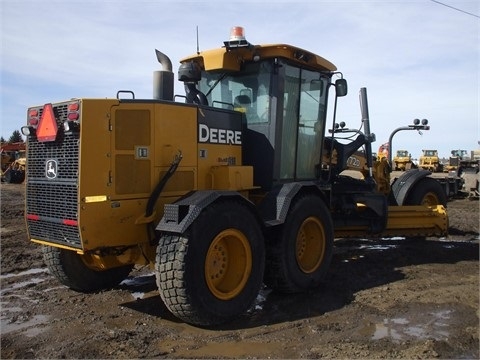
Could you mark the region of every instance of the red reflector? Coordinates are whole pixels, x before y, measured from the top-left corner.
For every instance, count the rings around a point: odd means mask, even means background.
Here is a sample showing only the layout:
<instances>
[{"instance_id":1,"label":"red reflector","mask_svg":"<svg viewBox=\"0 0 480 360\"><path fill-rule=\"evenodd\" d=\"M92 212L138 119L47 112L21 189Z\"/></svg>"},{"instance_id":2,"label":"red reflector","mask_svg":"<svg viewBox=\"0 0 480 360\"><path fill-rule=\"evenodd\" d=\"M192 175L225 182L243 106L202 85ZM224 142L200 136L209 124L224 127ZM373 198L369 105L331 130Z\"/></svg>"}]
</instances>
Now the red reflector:
<instances>
[{"instance_id":1,"label":"red reflector","mask_svg":"<svg viewBox=\"0 0 480 360\"><path fill-rule=\"evenodd\" d=\"M31 214L27 214L27 216L26 216L28 220L32 220L37 221L39 220L39 216L37 215Z\"/></svg>"},{"instance_id":2,"label":"red reflector","mask_svg":"<svg viewBox=\"0 0 480 360\"><path fill-rule=\"evenodd\" d=\"M73 121L78 120L79 116L79 114L75 112L71 112L73 113L68 113L68 117L67 115L69 121Z\"/></svg>"},{"instance_id":3,"label":"red reflector","mask_svg":"<svg viewBox=\"0 0 480 360\"><path fill-rule=\"evenodd\" d=\"M58 129L53 109L52 104L45 104L44 106L42 115L40 119L39 127L37 130L37 138L39 142L54 141L56 137Z\"/></svg>"},{"instance_id":4,"label":"red reflector","mask_svg":"<svg viewBox=\"0 0 480 360\"><path fill-rule=\"evenodd\" d=\"M72 103L68 105L68 111L78 111L79 109L79 103Z\"/></svg>"},{"instance_id":5,"label":"red reflector","mask_svg":"<svg viewBox=\"0 0 480 360\"><path fill-rule=\"evenodd\" d=\"M77 226L78 225L78 221L75 220L63 219L62 223L65 225L73 226Z\"/></svg>"},{"instance_id":6,"label":"red reflector","mask_svg":"<svg viewBox=\"0 0 480 360\"><path fill-rule=\"evenodd\" d=\"M29 111L29 117L37 117L38 115L38 111L37 109L33 109Z\"/></svg>"},{"instance_id":7,"label":"red reflector","mask_svg":"<svg viewBox=\"0 0 480 360\"><path fill-rule=\"evenodd\" d=\"M29 121L29 125L34 126L38 125L38 118L30 118Z\"/></svg>"}]
</instances>

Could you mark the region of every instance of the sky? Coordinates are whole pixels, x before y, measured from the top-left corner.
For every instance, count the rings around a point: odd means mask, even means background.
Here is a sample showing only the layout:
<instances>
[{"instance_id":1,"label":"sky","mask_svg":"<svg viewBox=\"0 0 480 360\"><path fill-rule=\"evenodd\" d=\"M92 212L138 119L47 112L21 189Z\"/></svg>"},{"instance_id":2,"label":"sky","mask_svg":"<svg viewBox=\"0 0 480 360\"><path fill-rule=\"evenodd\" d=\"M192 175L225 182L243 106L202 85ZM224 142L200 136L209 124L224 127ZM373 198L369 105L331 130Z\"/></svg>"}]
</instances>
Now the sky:
<instances>
[{"instance_id":1,"label":"sky","mask_svg":"<svg viewBox=\"0 0 480 360\"><path fill-rule=\"evenodd\" d=\"M0 0L1 41L0 64L0 133L6 140L26 123L27 107L82 97L93 98L115 98L117 90L133 90L137 98L152 98L153 71L162 69L155 56L155 48L170 56L176 76L180 59L197 52L196 29L198 25L200 50L222 47L233 26L244 26L247 40L252 44L285 43L309 50L333 62L348 81L349 94L338 102L337 120L346 122L348 128L359 128L361 120L358 92L363 87L367 88L371 131L376 135L373 151L386 142L394 129L411 124L415 118L428 119L431 129L420 134L416 131L400 131L393 137L393 151L404 149L410 151L413 158L419 158L422 149L438 149L440 157L448 157L452 149L480 149L480 89L480 1L446 0L374 0L248 1L236 1L72 0ZM175 94L184 94L182 83L176 81Z\"/></svg>"}]
</instances>

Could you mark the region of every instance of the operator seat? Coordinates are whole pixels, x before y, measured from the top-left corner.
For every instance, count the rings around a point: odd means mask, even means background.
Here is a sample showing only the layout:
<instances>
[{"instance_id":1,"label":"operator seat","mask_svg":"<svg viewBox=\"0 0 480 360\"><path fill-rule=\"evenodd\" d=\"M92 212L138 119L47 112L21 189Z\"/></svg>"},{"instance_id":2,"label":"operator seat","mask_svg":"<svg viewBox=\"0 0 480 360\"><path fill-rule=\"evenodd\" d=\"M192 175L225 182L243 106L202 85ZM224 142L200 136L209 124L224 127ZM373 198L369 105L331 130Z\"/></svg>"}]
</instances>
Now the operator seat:
<instances>
[{"instance_id":1,"label":"operator seat","mask_svg":"<svg viewBox=\"0 0 480 360\"><path fill-rule=\"evenodd\" d=\"M245 95L239 95L235 97L234 102L234 109L238 111L244 112L246 113L248 108L251 106L251 100L249 96Z\"/></svg>"}]
</instances>

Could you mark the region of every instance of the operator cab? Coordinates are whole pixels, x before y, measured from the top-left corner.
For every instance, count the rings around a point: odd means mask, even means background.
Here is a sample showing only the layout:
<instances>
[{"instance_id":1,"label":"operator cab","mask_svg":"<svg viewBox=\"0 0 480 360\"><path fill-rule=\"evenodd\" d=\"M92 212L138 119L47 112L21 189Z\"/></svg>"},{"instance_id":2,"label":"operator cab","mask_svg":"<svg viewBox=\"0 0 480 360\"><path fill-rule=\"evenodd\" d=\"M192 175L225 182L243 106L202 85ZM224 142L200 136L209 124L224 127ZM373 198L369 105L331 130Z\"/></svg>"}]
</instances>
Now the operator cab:
<instances>
[{"instance_id":1,"label":"operator cab","mask_svg":"<svg viewBox=\"0 0 480 360\"><path fill-rule=\"evenodd\" d=\"M254 183L267 190L277 183L314 179L318 178L323 138L325 131L327 102L329 86L336 67L321 57L305 50L288 45L251 45L245 39L242 28L232 28L231 40L226 42L224 48L206 51L181 61L182 66L189 67L191 62L198 64L201 71L200 77L195 79L195 84L209 106L227 110L235 110L244 113L243 164L254 166Z\"/></svg>"}]
</instances>

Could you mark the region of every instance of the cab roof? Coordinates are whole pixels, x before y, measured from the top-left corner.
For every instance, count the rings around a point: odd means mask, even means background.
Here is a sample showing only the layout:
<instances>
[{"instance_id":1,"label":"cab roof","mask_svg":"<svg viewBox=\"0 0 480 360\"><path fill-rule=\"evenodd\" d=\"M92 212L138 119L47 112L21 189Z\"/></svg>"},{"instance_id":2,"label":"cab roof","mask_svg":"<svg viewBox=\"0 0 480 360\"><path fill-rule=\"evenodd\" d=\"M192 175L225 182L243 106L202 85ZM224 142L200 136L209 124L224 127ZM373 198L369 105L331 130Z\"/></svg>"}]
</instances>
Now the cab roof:
<instances>
[{"instance_id":1,"label":"cab roof","mask_svg":"<svg viewBox=\"0 0 480 360\"><path fill-rule=\"evenodd\" d=\"M242 63L247 62L256 61L268 58L284 58L303 67L307 67L319 71L333 71L337 70L335 65L322 57L306 50L291 45L283 44L249 45L247 46L229 48L225 47L203 51L180 60L180 64L192 61L196 62L206 71L240 71Z\"/></svg>"}]
</instances>

